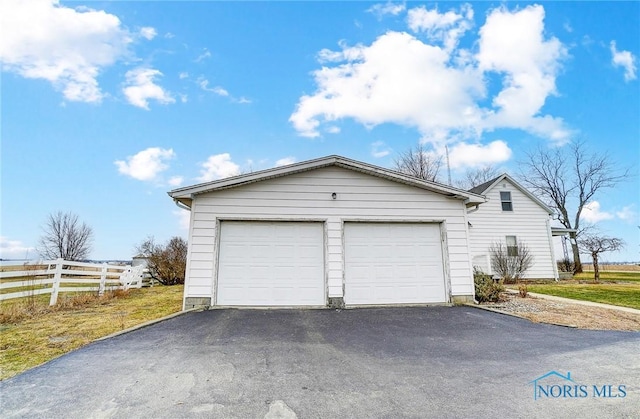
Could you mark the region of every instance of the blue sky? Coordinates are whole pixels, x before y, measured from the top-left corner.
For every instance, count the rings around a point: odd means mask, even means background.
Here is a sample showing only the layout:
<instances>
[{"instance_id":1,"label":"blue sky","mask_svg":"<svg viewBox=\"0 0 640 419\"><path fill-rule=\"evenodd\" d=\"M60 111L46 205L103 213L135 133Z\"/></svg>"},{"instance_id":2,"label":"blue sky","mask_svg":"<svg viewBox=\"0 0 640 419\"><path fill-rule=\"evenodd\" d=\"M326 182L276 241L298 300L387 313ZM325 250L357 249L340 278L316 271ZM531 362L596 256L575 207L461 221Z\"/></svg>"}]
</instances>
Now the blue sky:
<instances>
[{"instance_id":1,"label":"blue sky","mask_svg":"<svg viewBox=\"0 0 640 419\"><path fill-rule=\"evenodd\" d=\"M126 259L134 254L134 247L150 234L160 241L186 233L185 215L166 194L169 189L245 172L335 154L390 168L397 154L421 142L436 154L449 147L453 177L487 164L515 175L526 152L538 147L565 147L570 140L584 140L594 153L607 153L623 167L632 167L632 179L596 196L582 220L628 242L624 251L605 256L605 260L639 260L640 91L637 70L640 47L640 2L481 2L477 3L261 2L59 2L36 0L3 2L0 20L2 181L0 258L32 257L48 213L71 210L95 229L94 259Z\"/></svg>"}]
</instances>

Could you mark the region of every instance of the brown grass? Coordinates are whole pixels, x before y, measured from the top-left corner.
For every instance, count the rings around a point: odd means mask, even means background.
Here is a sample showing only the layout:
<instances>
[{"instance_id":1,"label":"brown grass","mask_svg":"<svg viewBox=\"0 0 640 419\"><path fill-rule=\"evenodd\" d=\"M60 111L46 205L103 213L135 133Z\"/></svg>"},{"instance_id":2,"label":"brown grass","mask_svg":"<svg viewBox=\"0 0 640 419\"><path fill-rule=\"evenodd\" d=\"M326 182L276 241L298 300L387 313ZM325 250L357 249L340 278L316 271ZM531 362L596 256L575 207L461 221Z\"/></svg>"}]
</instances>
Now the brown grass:
<instances>
[{"instance_id":1,"label":"brown grass","mask_svg":"<svg viewBox=\"0 0 640 419\"><path fill-rule=\"evenodd\" d=\"M621 272L640 272L640 264L625 265L621 265L601 264L599 267L600 271ZM594 269L592 264L583 264L583 270L586 271L593 272Z\"/></svg>"},{"instance_id":2,"label":"brown grass","mask_svg":"<svg viewBox=\"0 0 640 419\"><path fill-rule=\"evenodd\" d=\"M107 297L98 297L91 293L85 293L61 297L58 304L50 309L47 305L49 297L17 300L11 304L3 303L0 309L0 318L2 318L0 344L0 379L7 378L92 342L96 339L127 328L180 311L182 299L183 286L160 287L111 292Z\"/></svg>"},{"instance_id":3,"label":"brown grass","mask_svg":"<svg viewBox=\"0 0 640 419\"><path fill-rule=\"evenodd\" d=\"M640 314L598 307L587 306L566 301L556 301L533 297L522 298L516 294L503 294L503 299L501 303L487 305L528 319L534 322L568 326L585 329L600 330L640 331Z\"/></svg>"}]
</instances>

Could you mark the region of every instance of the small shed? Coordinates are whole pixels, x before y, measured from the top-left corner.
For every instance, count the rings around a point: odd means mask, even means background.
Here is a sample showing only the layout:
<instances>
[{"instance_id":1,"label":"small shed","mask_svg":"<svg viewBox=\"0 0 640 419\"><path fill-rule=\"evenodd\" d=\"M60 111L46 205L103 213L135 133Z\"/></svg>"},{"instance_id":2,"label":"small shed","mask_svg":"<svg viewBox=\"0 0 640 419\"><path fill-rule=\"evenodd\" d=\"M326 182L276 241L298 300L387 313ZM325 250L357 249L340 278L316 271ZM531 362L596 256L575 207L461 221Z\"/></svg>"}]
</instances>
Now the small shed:
<instances>
[{"instance_id":1,"label":"small shed","mask_svg":"<svg viewBox=\"0 0 640 419\"><path fill-rule=\"evenodd\" d=\"M148 257L147 257L142 254L138 254L134 256L133 255L131 266L134 267L139 266L148 267Z\"/></svg>"}]
</instances>

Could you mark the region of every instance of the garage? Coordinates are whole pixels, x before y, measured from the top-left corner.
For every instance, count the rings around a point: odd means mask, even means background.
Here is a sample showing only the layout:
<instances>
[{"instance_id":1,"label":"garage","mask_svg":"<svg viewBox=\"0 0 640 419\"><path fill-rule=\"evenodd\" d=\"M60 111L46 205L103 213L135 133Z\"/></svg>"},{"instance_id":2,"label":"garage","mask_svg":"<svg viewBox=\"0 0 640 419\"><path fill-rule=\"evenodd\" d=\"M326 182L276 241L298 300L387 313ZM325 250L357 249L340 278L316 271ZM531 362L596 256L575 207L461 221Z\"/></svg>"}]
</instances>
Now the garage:
<instances>
[{"instance_id":1,"label":"garage","mask_svg":"<svg viewBox=\"0 0 640 419\"><path fill-rule=\"evenodd\" d=\"M473 302L474 298L473 272L469 250L467 211L474 210L486 201L484 197L434 182L424 181L402 173L339 156L329 156L179 188L169 192L177 206L191 212L183 309L214 307L323 307L336 308L381 305L411 305Z\"/></svg>"},{"instance_id":2,"label":"garage","mask_svg":"<svg viewBox=\"0 0 640 419\"><path fill-rule=\"evenodd\" d=\"M319 222L271 222L249 221L220 221L220 241L217 292L217 304L225 306L325 306L324 257L323 224Z\"/></svg>"},{"instance_id":3,"label":"garage","mask_svg":"<svg viewBox=\"0 0 640 419\"><path fill-rule=\"evenodd\" d=\"M442 252L440 225L435 223L374 223L352 222L344 224L345 260L345 289L344 300L347 305L421 304L426 303L442 303L447 301Z\"/></svg>"}]
</instances>

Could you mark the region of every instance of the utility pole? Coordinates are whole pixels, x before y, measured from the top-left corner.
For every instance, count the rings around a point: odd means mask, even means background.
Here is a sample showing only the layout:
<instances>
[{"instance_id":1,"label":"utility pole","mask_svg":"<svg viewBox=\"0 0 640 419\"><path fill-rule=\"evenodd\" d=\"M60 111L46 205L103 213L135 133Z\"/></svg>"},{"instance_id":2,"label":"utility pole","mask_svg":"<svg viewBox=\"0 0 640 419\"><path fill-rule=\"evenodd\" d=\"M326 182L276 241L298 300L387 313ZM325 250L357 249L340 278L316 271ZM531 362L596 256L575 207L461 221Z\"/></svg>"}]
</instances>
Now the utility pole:
<instances>
[{"instance_id":1,"label":"utility pole","mask_svg":"<svg viewBox=\"0 0 640 419\"><path fill-rule=\"evenodd\" d=\"M452 186L451 173L449 157L449 152L448 147L449 146L445 145L446 157L447 168L448 176L448 185L451 186Z\"/></svg>"}]
</instances>

